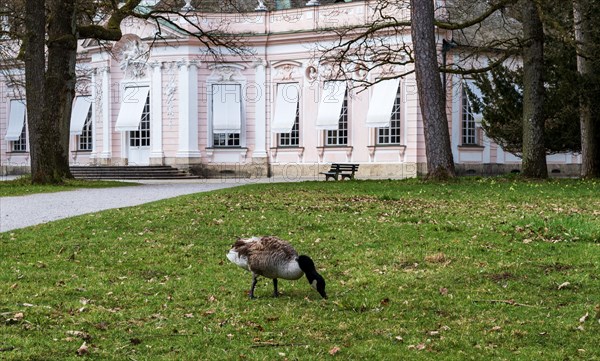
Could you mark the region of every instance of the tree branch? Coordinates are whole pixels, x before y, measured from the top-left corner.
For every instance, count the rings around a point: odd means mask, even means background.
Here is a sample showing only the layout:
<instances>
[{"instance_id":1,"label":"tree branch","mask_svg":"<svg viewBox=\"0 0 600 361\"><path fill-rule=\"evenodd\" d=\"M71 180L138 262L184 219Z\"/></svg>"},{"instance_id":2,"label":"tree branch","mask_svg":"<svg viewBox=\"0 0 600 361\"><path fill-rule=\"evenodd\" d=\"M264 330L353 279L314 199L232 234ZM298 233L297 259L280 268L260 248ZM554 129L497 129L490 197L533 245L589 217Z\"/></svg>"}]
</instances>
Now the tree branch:
<instances>
[{"instance_id":1,"label":"tree branch","mask_svg":"<svg viewBox=\"0 0 600 361\"><path fill-rule=\"evenodd\" d=\"M458 30L467 28L480 23L485 20L497 11L502 9L511 4L515 4L518 0L502 0L489 8L484 12L475 18L464 22L459 23L447 22L436 20L434 23L438 28L446 30Z\"/></svg>"},{"instance_id":2,"label":"tree branch","mask_svg":"<svg viewBox=\"0 0 600 361\"><path fill-rule=\"evenodd\" d=\"M78 35L80 39L87 39L92 38L92 39L117 41L122 37L122 33L120 27L121 24L124 19L130 16L139 16L135 12L135 8L140 4L141 0L128 0L120 9L117 4L113 1L112 5L113 7L113 12L106 25L106 27L99 25L91 24L93 25L78 26Z\"/></svg>"}]
</instances>

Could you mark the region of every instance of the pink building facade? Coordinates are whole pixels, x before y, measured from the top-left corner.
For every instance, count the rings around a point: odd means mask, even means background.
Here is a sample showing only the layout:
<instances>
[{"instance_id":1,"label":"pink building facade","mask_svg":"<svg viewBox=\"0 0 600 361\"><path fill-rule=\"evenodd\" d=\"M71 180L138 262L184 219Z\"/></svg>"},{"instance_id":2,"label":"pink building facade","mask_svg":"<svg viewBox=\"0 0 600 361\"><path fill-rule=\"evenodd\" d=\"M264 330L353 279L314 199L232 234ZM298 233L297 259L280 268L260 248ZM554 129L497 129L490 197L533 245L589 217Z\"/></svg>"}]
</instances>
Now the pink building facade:
<instances>
[{"instance_id":1,"label":"pink building facade","mask_svg":"<svg viewBox=\"0 0 600 361\"><path fill-rule=\"evenodd\" d=\"M128 18L122 25L124 38L113 46L111 52L91 41L81 42L78 66L78 95L74 103L71 131L70 155L72 165L170 165L208 176L233 173L246 176L318 177L318 173L334 162L360 164L359 177L406 178L424 172L426 161L422 122L414 72L400 79L383 81L364 91L352 88L352 82L335 81L331 76L331 66L319 62L320 51L336 38L321 30L340 24L356 23L374 15L367 1L242 14L206 14L196 19L203 28L226 23L229 30L242 34L246 46L252 50L253 55L242 57L230 55L218 61L206 54L206 48L196 39L173 27L161 27L161 39L154 38L159 28L153 22ZM464 82L458 77L448 76L447 107L454 159L460 171L469 174L508 172L519 168L520 159L504 151L485 136L463 93ZM23 89L12 79L22 77L22 70L12 70L11 76L0 75L0 158L2 174L28 171L29 159ZM578 155L562 154L547 158L551 169L564 173L579 163ZM386 69L391 73L407 73L412 65ZM356 72L356 76L374 80L381 75ZM410 31L392 35L410 43ZM450 33L440 32L438 36L441 48L442 39L451 37ZM409 18L406 9L397 16ZM180 24L185 28L187 23L181 19Z\"/></svg>"}]
</instances>

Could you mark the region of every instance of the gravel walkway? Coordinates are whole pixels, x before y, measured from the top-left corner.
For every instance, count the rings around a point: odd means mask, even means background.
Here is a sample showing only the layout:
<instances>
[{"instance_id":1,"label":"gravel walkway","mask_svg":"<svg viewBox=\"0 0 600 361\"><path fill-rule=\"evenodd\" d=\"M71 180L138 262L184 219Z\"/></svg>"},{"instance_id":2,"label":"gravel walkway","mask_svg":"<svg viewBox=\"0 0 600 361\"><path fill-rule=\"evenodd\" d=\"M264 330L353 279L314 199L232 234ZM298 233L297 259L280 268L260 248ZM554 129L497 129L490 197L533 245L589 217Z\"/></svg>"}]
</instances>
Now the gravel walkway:
<instances>
[{"instance_id":1,"label":"gravel walkway","mask_svg":"<svg viewBox=\"0 0 600 361\"><path fill-rule=\"evenodd\" d=\"M149 181L137 186L95 189L82 189L70 191L51 193L45 193L13 197L0 197L0 232L4 232L74 216L109 209L133 206L145 203L192 193L205 192L248 184L248 181L233 179L223 180L177 181ZM254 182L268 182L268 180L255 180Z\"/></svg>"}]
</instances>

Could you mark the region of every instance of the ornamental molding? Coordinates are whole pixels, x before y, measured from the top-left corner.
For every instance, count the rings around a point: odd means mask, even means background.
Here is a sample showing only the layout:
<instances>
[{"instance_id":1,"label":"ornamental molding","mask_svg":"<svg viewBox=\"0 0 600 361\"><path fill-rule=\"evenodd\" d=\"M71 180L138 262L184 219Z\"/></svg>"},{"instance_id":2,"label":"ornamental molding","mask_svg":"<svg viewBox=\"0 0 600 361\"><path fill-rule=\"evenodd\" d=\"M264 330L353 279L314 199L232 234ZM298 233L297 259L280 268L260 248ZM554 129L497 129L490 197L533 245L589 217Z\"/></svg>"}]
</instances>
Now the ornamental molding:
<instances>
[{"instance_id":1,"label":"ornamental molding","mask_svg":"<svg viewBox=\"0 0 600 361\"><path fill-rule=\"evenodd\" d=\"M243 65L230 63L223 64L214 64L209 66L209 68L212 72L209 78L215 81L221 82L240 81L245 79L241 72L247 68Z\"/></svg>"},{"instance_id":2,"label":"ornamental molding","mask_svg":"<svg viewBox=\"0 0 600 361\"><path fill-rule=\"evenodd\" d=\"M302 63L294 61L282 61L271 64L275 71L275 78L281 80L291 80L300 77L300 70Z\"/></svg>"},{"instance_id":3,"label":"ornamental molding","mask_svg":"<svg viewBox=\"0 0 600 361\"><path fill-rule=\"evenodd\" d=\"M145 78L149 56L149 46L143 42L141 38L134 34L125 34L114 46L113 51L120 64L119 63L120 68L125 74L125 78L134 79L138 79Z\"/></svg>"},{"instance_id":4,"label":"ornamental molding","mask_svg":"<svg viewBox=\"0 0 600 361\"><path fill-rule=\"evenodd\" d=\"M166 86L164 90L164 94L166 98L166 114L169 121L169 126L172 126L175 115L175 109L177 89L177 74L176 69L177 65L175 62L171 62L167 67L165 64L167 82Z\"/></svg>"}]
</instances>

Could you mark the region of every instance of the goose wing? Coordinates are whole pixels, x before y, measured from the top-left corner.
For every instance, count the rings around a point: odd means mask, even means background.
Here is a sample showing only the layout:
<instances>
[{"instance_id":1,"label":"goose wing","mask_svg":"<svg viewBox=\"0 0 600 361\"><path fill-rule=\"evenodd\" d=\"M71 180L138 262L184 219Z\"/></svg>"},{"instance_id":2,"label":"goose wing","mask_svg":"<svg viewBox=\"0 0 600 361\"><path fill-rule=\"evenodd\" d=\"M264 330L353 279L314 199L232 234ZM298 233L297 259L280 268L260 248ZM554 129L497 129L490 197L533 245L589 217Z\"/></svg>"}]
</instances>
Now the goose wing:
<instances>
[{"instance_id":1,"label":"goose wing","mask_svg":"<svg viewBox=\"0 0 600 361\"><path fill-rule=\"evenodd\" d=\"M239 239L234 243L232 247L229 251L227 257L231 262L246 270L250 271L249 264L249 260L253 244L254 244L260 240L256 238L252 238L250 239Z\"/></svg>"},{"instance_id":2,"label":"goose wing","mask_svg":"<svg viewBox=\"0 0 600 361\"><path fill-rule=\"evenodd\" d=\"M298 254L294 248L287 242L276 237L270 236L262 237L259 242L254 242L251 247L248 262L249 269L255 273L270 278L290 278L289 272L294 273L291 278L296 278L296 274L299 269L296 260ZM300 277L302 273L297 276Z\"/></svg>"}]
</instances>

